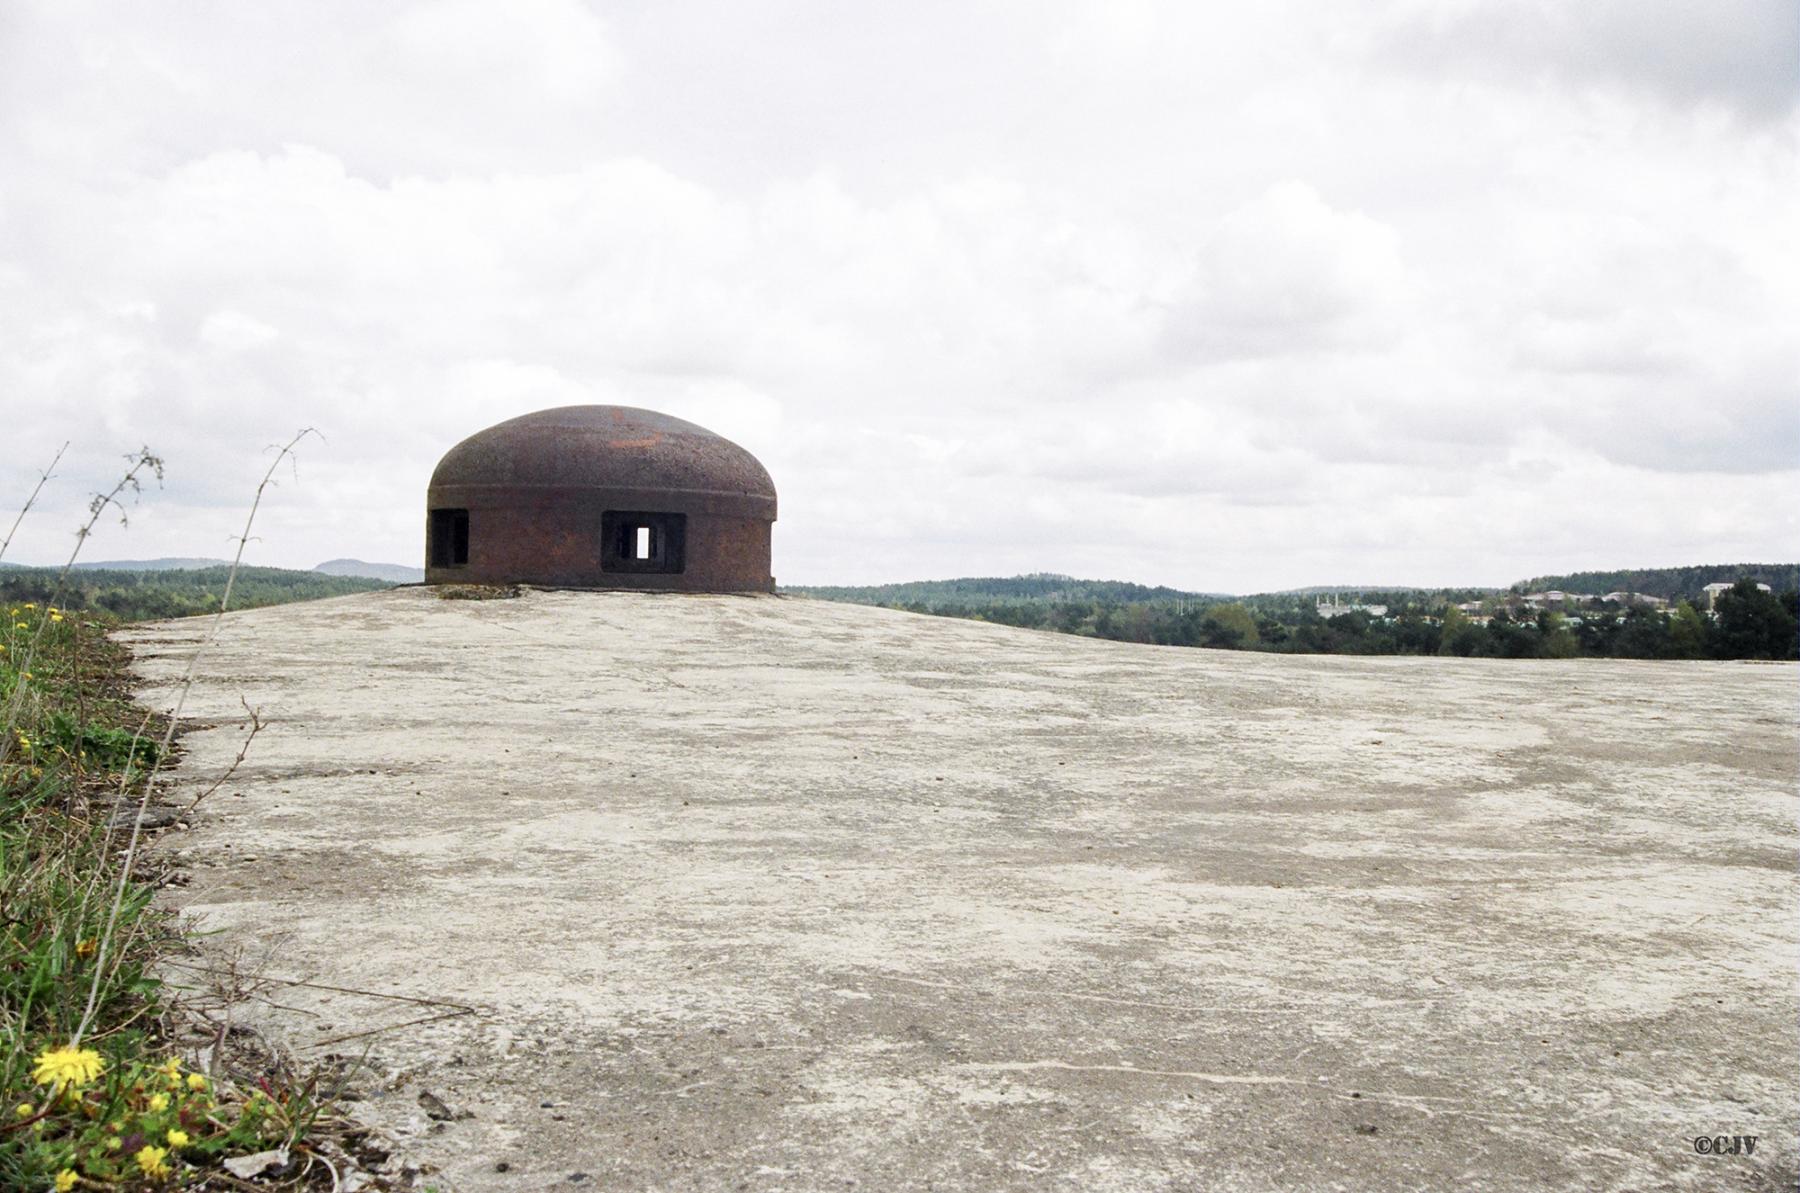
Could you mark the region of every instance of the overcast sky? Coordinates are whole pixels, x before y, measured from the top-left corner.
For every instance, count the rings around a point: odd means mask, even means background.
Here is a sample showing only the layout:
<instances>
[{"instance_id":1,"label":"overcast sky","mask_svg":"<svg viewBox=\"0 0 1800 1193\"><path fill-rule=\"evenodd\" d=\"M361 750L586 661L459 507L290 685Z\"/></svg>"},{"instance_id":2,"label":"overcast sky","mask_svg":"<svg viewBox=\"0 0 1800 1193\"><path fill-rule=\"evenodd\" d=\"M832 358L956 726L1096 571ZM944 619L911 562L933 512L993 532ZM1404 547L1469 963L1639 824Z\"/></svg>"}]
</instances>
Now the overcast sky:
<instances>
[{"instance_id":1,"label":"overcast sky","mask_svg":"<svg viewBox=\"0 0 1800 1193\"><path fill-rule=\"evenodd\" d=\"M229 554L270 443L320 429L264 506L249 561L302 568L335 556L419 563L426 478L445 449L482 427L536 408L586 402L648 406L700 422L758 454L781 493L774 570L782 583L855 582L1045 571L1236 592L1318 583L1495 584L1567 569L1784 559L1800 556L1800 24L1795 0L1342 0L819 3L782 2L112 3L7 0L0 16L0 533L60 442L73 445L7 558L60 560L87 501L141 443L167 458L168 478L87 547L88 558Z\"/></svg>"}]
</instances>

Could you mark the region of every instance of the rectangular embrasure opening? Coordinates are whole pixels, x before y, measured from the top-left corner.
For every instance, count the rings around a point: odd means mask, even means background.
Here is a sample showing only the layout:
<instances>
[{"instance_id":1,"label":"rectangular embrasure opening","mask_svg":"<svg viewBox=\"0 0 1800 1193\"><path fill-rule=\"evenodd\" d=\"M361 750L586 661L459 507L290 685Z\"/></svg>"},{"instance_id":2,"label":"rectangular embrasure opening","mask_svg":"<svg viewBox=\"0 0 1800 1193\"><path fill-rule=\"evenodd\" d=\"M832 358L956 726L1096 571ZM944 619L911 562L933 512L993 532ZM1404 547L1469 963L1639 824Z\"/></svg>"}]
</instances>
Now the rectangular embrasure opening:
<instances>
[{"instance_id":1,"label":"rectangular embrasure opening","mask_svg":"<svg viewBox=\"0 0 1800 1193\"><path fill-rule=\"evenodd\" d=\"M642 511L605 511L602 516L602 567L603 571L645 573L680 573L684 568L685 514Z\"/></svg>"},{"instance_id":2,"label":"rectangular embrasure opening","mask_svg":"<svg viewBox=\"0 0 1800 1193\"><path fill-rule=\"evenodd\" d=\"M435 567L458 567L467 565L469 557L469 515L467 509L434 509L429 512L428 542L429 546L429 565Z\"/></svg>"}]
</instances>

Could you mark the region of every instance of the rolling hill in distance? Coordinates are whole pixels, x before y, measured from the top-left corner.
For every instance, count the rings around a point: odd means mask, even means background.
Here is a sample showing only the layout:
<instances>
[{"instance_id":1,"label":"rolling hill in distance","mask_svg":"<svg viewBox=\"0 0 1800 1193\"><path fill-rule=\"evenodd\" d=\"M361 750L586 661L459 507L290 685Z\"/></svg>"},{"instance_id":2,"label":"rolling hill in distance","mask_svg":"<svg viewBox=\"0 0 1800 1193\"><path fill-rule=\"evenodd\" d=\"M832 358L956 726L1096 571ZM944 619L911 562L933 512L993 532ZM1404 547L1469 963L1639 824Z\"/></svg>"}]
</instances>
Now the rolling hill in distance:
<instances>
[{"instance_id":1,"label":"rolling hill in distance","mask_svg":"<svg viewBox=\"0 0 1800 1193\"><path fill-rule=\"evenodd\" d=\"M134 560L78 562L73 565L74 570L155 571L196 570L214 567L230 567L229 559L172 557L146 560Z\"/></svg>"},{"instance_id":2,"label":"rolling hill in distance","mask_svg":"<svg viewBox=\"0 0 1800 1193\"><path fill-rule=\"evenodd\" d=\"M335 576L345 576L381 580L397 584L423 582L425 572L419 567L389 563L371 562L350 558L341 558L324 562L311 569L317 573Z\"/></svg>"},{"instance_id":3,"label":"rolling hill in distance","mask_svg":"<svg viewBox=\"0 0 1800 1193\"><path fill-rule=\"evenodd\" d=\"M862 586L787 586L784 594L1140 643L1330 654L1447 654L1521 658L1795 658L1796 619L1800 617L1800 564L1725 564L1536 577L1504 589L1323 586L1243 596L1044 573L1007 577L974 577ZM0 601L57 604L69 609L103 611L125 622L191 616L219 609L231 568L206 560L164 559L87 564L61 579L57 568L0 568ZM307 570L241 567L232 592L232 608L240 609L375 591L423 579L418 568L343 558ZM1632 607L1629 597L1603 608L1528 608L1518 595L1545 590L1599 596L1620 590L1692 602L1658 610ZM1706 585L1744 579L1769 586L1719 603L1701 599Z\"/></svg>"},{"instance_id":4,"label":"rolling hill in distance","mask_svg":"<svg viewBox=\"0 0 1800 1193\"><path fill-rule=\"evenodd\" d=\"M1039 573L1010 577L977 577L859 586L781 586L781 592L823 599L868 604L907 604L952 601L1043 601L1054 602L1093 601L1111 603L1228 600L1231 594L1198 592L1122 581L1078 579L1059 574Z\"/></svg>"},{"instance_id":5,"label":"rolling hill in distance","mask_svg":"<svg viewBox=\"0 0 1800 1193\"><path fill-rule=\"evenodd\" d=\"M54 604L71 611L102 611L127 621L189 616L218 610L230 572L228 564L198 568L88 568L74 570L64 579L55 568L8 567L0 571L0 602ZM240 566L232 587L232 609L243 609L380 590L392 587L390 582L362 577L328 575L313 571Z\"/></svg>"},{"instance_id":6,"label":"rolling hill in distance","mask_svg":"<svg viewBox=\"0 0 1800 1193\"><path fill-rule=\"evenodd\" d=\"M1477 586L1429 588L1414 585L1326 584L1250 594L1185 589L1117 580L1083 579L1055 573L1036 573L1005 577L966 577L869 585L783 585L782 593L855 603L898 605L985 602L1095 602L1107 604L1228 601L1236 599L1397 594L1439 594L1464 599L1506 592L1519 593L1552 590L1595 595L1624 590L1673 600L1696 596L1709 584L1748 578L1768 585L1777 592L1800 588L1800 563L1742 563L1582 572L1532 577L1503 588ZM392 584L421 583L424 570L415 566L338 557L309 569L247 568L243 571L367 579ZM165 557L152 559L77 562L73 569L80 572L154 573L228 569L229 560L199 557ZM55 572L57 568L0 562L0 570Z\"/></svg>"},{"instance_id":7,"label":"rolling hill in distance","mask_svg":"<svg viewBox=\"0 0 1800 1193\"><path fill-rule=\"evenodd\" d=\"M1045 574L1004 578L972 578L865 586L793 586L781 590L789 594L1136 643L1314 654L1398 654L1509 658L1625 657L1643 659L1796 658L1800 565L1728 564L1539 577L1504 590L1491 588L1320 587L1235 596ZM1622 590L1684 603L1656 608L1626 595L1599 602L1524 601L1523 594L1548 590L1599 599ZM1716 600L1701 599L1708 584L1755 581Z\"/></svg>"},{"instance_id":8,"label":"rolling hill in distance","mask_svg":"<svg viewBox=\"0 0 1800 1193\"><path fill-rule=\"evenodd\" d=\"M414 566L340 558L324 562L313 568L311 572L329 576L365 578L396 584L423 582L424 570ZM188 571L230 567L231 560L200 557L170 557L157 559L80 562L73 565L73 571L145 572ZM0 569L17 569L54 571L58 568L0 562ZM262 569L269 570L303 572L298 569Z\"/></svg>"},{"instance_id":9,"label":"rolling hill in distance","mask_svg":"<svg viewBox=\"0 0 1800 1193\"><path fill-rule=\"evenodd\" d=\"M1800 564L1744 564L1688 566L1690 567L1585 572L1531 578L1511 586L1513 592L1535 592L1557 590L1573 593L1598 595L1616 591L1636 592L1672 601L1698 595L1708 584L1736 582L1740 577L1767 584L1777 593L1800 588Z\"/></svg>"},{"instance_id":10,"label":"rolling hill in distance","mask_svg":"<svg viewBox=\"0 0 1800 1193\"><path fill-rule=\"evenodd\" d=\"M1505 592L1523 593L1550 590L1596 595L1623 590L1674 600L1697 595L1709 584L1748 578L1768 585L1777 592L1800 588L1800 564L1753 564L1747 563L1587 572L1535 577L1504 588L1474 586L1429 588L1407 585L1322 585L1251 594L1194 591L1108 580L1089 580L1049 573L1004 577L973 577L858 586L781 586L784 593L858 603L898 605L987 602L1044 602L1159 603L1173 601L1205 602L1326 596L1437 595L1462 601Z\"/></svg>"}]
</instances>

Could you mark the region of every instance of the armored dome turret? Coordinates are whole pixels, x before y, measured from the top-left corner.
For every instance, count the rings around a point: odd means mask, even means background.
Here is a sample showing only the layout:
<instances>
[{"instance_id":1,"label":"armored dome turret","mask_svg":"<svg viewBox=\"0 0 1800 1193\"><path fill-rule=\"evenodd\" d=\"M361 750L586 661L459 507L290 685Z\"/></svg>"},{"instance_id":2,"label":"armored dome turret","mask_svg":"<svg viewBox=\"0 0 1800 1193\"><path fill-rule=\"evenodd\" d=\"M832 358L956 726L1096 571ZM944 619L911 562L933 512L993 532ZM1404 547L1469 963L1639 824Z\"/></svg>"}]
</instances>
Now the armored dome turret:
<instances>
[{"instance_id":1,"label":"armored dome turret","mask_svg":"<svg viewBox=\"0 0 1800 1193\"><path fill-rule=\"evenodd\" d=\"M554 586L717 592L771 591L771 532L777 509L775 488L766 470L748 451L702 427L664 414L631 407L589 405L563 407L528 414L480 431L453 447L435 469L428 491L426 583L526 583Z\"/></svg>"}]
</instances>

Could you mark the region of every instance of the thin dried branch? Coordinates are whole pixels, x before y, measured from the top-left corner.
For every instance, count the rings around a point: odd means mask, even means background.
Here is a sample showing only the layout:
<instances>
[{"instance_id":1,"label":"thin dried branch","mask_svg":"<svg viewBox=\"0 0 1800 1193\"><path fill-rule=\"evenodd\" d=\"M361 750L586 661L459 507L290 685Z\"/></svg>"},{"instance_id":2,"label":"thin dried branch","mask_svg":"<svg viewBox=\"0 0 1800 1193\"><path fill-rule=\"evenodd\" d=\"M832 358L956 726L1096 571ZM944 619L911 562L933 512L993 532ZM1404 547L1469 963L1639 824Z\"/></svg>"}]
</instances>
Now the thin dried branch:
<instances>
[{"instance_id":1,"label":"thin dried branch","mask_svg":"<svg viewBox=\"0 0 1800 1193\"><path fill-rule=\"evenodd\" d=\"M9 529L4 539L0 541L0 559L4 559L7 550L20 525L35 503L47 481L52 478L54 469L70 445L69 441L65 441L53 458L49 466L40 474L40 478Z\"/></svg>"},{"instance_id":2,"label":"thin dried branch","mask_svg":"<svg viewBox=\"0 0 1800 1193\"><path fill-rule=\"evenodd\" d=\"M317 432L305 427L279 449L256 490L229 572L219 608L207 631L190 656L179 686L176 703L168 718L160 744L144 782L129 840L120 863L118 877L106 927L99 937L99 950L94 963L93 976L83 1015L72 1038L71 1046L77 1046L93 1020L103 977L108 971L108 962L118 963L107 956L141 840L145 813L193 685L198 664L218 634L227 611L244 550L265 493L283 459L290 457L301 440ZM95 518L105 505L99 502L95 508ZM156 463L160 478L160 460Z\"/></svg>"},{"instance_id":3,"label":"thin dried branch","mask_svg":"<svg viewBox=\"0 0 1800 1193\"><path fill-rule=\"evenodd\" d=\"M462 1013L478 1013L479 1007L454 1001L388 993L374 990L321 983L303 979L288 979L259 974L257 978L258 983L334 992L423 1006L450 1008ZM215 977L236 976L236 967L226 970L185 962L169 961L172 966Z\"/></svg>"},{"instance_id":4,"label":"thin dried branch","mask_svg":"<svg viewBox=\"0 0 1800 1193\"><path fill-rule=\"evenodd\" d=\"M240 701L249 719L249 730L237 755L218 778L189 802L183 812L192 812L198 805L231 779L248 755L255 737L267 727L267 723L260 717L260 708L252 708L241 696Z\"/></svg>"},{"instance_id":5,"label":"thin dried branch","mask_svg":"<svg viewBox=\"0 0 1800 1193\"><path fill-rule=\"evenodd\" d=\"M126 492L141 493L140 472L150 470L160 484L163 477L164 462L146 446L126 457L132 464L109 493L95 495L89 507L90 517L76 533L76 545L58 575L49 603L52 607L59 603L66 588L68 576L99 517L109 506L119 509L122 524L126 522L125 508L119 497ZM14 731L28 686L22 683L16 686L0 734L0 765L7 760L16 745ZM49 618L41 617L21 659L15 663L21 671L29 669L50 622Z\"/></svg>"}]
</instances>

